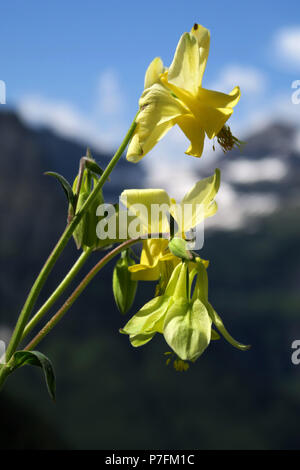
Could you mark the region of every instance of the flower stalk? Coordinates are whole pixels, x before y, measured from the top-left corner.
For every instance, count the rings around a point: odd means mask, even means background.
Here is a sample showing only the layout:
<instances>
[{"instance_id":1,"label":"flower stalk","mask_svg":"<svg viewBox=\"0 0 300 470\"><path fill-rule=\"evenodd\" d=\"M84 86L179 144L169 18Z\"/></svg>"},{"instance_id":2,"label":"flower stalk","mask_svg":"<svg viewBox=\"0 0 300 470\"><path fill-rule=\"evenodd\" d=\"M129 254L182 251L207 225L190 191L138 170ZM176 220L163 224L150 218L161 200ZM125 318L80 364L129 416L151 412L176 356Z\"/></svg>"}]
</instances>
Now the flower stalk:
<instances>
[{"instance_id":1,"label":"flower stalk","mask_svg":"<svg viewBox=\"0 0 300 470\"><path fill-rule=\"evenodd\" d=\"M65 277L52 294L34 316L27 324L23 332L21 339L22 342L25 338L37 324L44 316L63 293L81 269L91 254L92 252L92 248L87 248L80 256L77 261Z\"/></svg>"},{"instance_id":2,"label":"flower stalk","mask_svg":"<svg viewBox=\"0 0 300 470\"><path fill-rule=\"evenodd\" d=\"M73 292L68 298L63 305L51 319L47 323L33 339L25 348L25 350L31 350L35 348L40 342L54 327L63 317L84 290L92 280L105 265L112 259L119 254L125 249L140 241L140 238L135 240L128 240L123 243L119 245L100 260L90 271L84 278Z\"/></svg>"},{"instance_id":3,"label":"flower stalk","mask_svg":"<svg viewBox=\"0 0 300 470\"><path fill-rule=\"evenodd\" d=\"M13 354L15 352L20 341L30 315L40 292L54 266L60 255L66 246L73 233L83 216L85 212L92 204L97 194L101 189L115 166L121 157L126 148L126 147L132 136L136 126L135 118L128 131L121 145L107 166L93 191L89 196L80 210L74 217L65 230L46 262L33 285L30 291L19 317L6 352L6 361L9 361Z\"/></svg>"}]
</instances>

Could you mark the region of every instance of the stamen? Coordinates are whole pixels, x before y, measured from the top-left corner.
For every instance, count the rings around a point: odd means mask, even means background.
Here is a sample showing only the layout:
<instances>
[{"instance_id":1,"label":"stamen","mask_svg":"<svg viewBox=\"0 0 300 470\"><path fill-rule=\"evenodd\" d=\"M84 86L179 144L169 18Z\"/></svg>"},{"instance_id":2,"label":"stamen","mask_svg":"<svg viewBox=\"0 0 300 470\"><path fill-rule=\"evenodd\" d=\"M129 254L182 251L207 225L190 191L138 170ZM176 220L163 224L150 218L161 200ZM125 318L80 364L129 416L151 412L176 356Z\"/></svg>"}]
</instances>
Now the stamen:
<instances>
[{"instance_id":1,"label":"stamen","mask_svg":"<svg viewBox=\"0 0 300 470\"><path fill-rule=\"evenodd\" d=\"M229 126L225 125L224 125L221 130L217 135L217 141L221 147L224 153L230 151L235 147L241 149L242 145L246 143L239 140L239 139L234 136L233 135Z\"/></svg>"},{"instance_id":2,"label":"stamen","mask_svg":"<svg viewBox=\"0 0 300 470\"><path fill-rule=\"evenodd\" d=\"M189 364L186 362L180 359L176 359L173 364L175 370L180 371L178 372L187 371L189 368Z\"/></svg>"},{"instance_id":3,"label":"stamen","mask_svg":"<svg viewBox=\"0 0 300 470\"><path fill-rule=\"evenodd\" d=\"M164 355L168 357L166 361L166 365L168 366L174 358L173 365L174 369L179 372L186 371L188 370L190 366L188 362L182 360L178 357L176 355L174 352L169 351L164 353Z\"/></svg>"}]
</instances>

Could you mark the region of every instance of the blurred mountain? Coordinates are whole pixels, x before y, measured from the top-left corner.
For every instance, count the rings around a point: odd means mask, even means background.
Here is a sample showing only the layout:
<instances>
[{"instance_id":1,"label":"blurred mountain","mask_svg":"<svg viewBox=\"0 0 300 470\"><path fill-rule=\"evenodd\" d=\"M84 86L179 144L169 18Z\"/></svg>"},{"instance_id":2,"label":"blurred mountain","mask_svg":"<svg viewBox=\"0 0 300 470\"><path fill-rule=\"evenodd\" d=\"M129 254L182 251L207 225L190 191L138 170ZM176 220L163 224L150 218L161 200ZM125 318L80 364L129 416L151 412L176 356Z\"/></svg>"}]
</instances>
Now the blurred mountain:
<instances>
[{"instance_id":1,"label":"blurred mountain","mask_svg":"<svg viewBox=\"0 0 300 470\"><path fill-rule=\"evenodd\" d=\"M261 131L249 136L246 140L241 152L236 149L229 154L227 160L224 155L222 159L222 164L225 174L224 179L241 192L262 192L272 194L280 197L282 203L288 200L293 206L300 194L300 135L299 128L284 124L273 124ZM228 159L231 160L228 165Z\"/></svg>"},{"instance_id":2,"label":"blurred mountain","mask_svg":"<svg viewBox=\"0 0 300 470\"><path fill-rule=\"evenodd\" d=\"M0 159L1 163L0 182L0 211L2 223L2 228L0 236L0 254L5 270L0 271L0 291L2 299L2 306L9 311L15 307L16 302L20 301L26 287L30 285L32 273L38 272L42 263L49 254L49 249L56 243L58 235L64 230L67 214L67 206L64 194L56 180L42 174L46 171L55 171L62 174L72 183L77 173L80 158L86 153L86 147L58 136L46 129L30 129L14 112L0 112ZM104 194L107 202L117 202L118 197L122 190L128 187L142 187L144 178L142 168L137 165L129 164L123 157L119 162L110 181L104 186ZM101 167L105 167L112 155L95 152L91 148L93 156ZM73 246L68 255L72 258L76 253ZM19 287L18 292L13 289L16 281ZM17 269L22 265L26 269Z\"/></svg>"},{"instance_id":3,"label":"blurred mountain","mask_svg":"<svg viewBox=\"0 0 300 470\"><path fill-rule=\"evenodd\" d=\"M222 340L213 342L187 373L180 374L165 365L164 352L168 349L161 335L142 348L135 350L118 330L126 321L118 312L114 304L111 289L112 266L108 265L91 284L54 332L40 345L40 349L52 359L57 373L58 400L54 406L48 398L40 371L24 367L9 379L1 396L1 409L6 410L5 422L14 426L5 425L5 439L0 435L2 448L136 449L299 449L298 427L300 411L300 368L291 363L292 341L300 338L300 235L299 200L300 157L297 129L281 124L275 125L249 136L244 150L220 157L218 164L222 171L222 185L225 189L219 200L220 210L216 219L224 218L215 231L208 232L201 256L209 260L210 301L234 337L252 346L249 352L240 352ZM13 325L32 282L64 227L66 215L66 204L63 193L54 180L41 174L46 170L58 171L71 180L75 177L79 158L85 153L85 148L55 135L47 130L29 129L14 113L1 113L0 118L0 203L2 226L0 237L1 268L0 273L0 335L3 339ZM106 199L114 199L125 186L143 186L144 177L140 165L132 165L122 160L105 188ZM39 303L51 292L78 254L71 242L49 279ZM154 295L154 283L143 283L140 287L131 315ZM94 153L96 160L103 167L109 156ZM83 273L99 259L100 254L95 254ZM25 442L20 436L27 434Z\"/></svg>"},{"instance_id":4,"label":"blurred mountain","mask_svg":"<svg viewBox=\"0 0 300 470\"><path fill-rule=\"evenodd\" d=\"M222 229L231 229L252 228L264 217L270 215L283 208L298 209L300 204L300 133L299 128L281 123L275 123L248 136L241 150L235 149L227 154L219 153L216 164L221 170L222 184L218 195L219 209L218 216L207 222L207 227Z\"/></svg>"}]
</instances>

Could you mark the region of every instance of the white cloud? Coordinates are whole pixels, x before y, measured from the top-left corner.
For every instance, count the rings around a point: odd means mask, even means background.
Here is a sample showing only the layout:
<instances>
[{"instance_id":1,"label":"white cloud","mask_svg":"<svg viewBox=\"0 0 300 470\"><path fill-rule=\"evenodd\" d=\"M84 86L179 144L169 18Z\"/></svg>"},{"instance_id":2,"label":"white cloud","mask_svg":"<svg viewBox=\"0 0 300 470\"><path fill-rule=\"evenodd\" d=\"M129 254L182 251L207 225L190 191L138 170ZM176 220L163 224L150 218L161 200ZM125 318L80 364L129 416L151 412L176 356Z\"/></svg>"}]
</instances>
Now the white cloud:
<instances>
[{"instance_id":1,"label":"white cloud","mask_svg":"<svg viewBox=\"0 0 300 470\"><path fill-rule=\"evenodd\" d=\"M251 111L246 118L241 122L239 130L239 137L242 139L248 135L256 132L260 132L275 122L285 123L294 127L300 128L300 104L297 105L292 103L292 94L293 90L291 88L290 94L279 94L275 95L270 102L259 107L255 111Z\"/></svg>"},{"instance_id":2,"label":"white cloud","mask_svg":"<svg viewBox=\"0 0 300 470\"><path fill-rule=\"evenodd\" d=\"M255 183L263 181L279 181L287 174L287 168L282 158L272 157L265 158L255 161L245 158L230 162L229 161L224 169L224 176L226 180L235 183L244 184Z\"/></svg>"},{"instance_id":3,"label":"white cloud","mask_svg":"<svg viewBox=\"0 0 300 470\"><path fill-rule=\"evenodd\" d=\"M99 78L98 87L98 99L99 111L102 115L113 116L117 115L124 111L125 103L123 92L122 92L118 75L114 70L108 69L101 74Z\"/></svg>"},{"instance_id":4,"label":"white cloud","mask_svg":"<svg viewBox=\"0 0 300 470\"><path fill-rule=\"evenodd\" d=\"M179 201L184 195L193 185L196 181L195 174L193 174L192 168L188 168L188 166L174 160L173 165L169 160L161 161L152 159L151 164L147 165L147 173L146 186L148 187L165 189L169 195Z\"/></svg>"},{"instance_id":5,"label":"white cloud","mask_svg":"<svg viewBox=\"0 0 300 470\"><path fill-rule=\"evenodd\" d=\"M92 123L75 109L71 104L60 101L51 101L39 95L27 95L20 100L18 104L18 110L22 117L24 118L34 125L48 126L60 134L73 138L79 135L84 138L90 131L92 127Z\"/></svg>"},{"instance_id":6,"label":"white cloud","mask_svg":"<svg viewBox=\"0 0 300 470\"><path fill-rule=\"evenodd\" d=\"M212 174L217 166L218 153L212 150L212 142L207 139L205 143L203 154L201 158L197 158L184 154L190 144L188 140L178 126L174 126L168 133L154 148L151 153L143 158L142 163L146 169L147 175L146 186L165 189L175 199L180 200L184 195L199 179L199 169Z\"/></svg>"},{"instance_id":7,"label":"white cloud","mask_svg":"<svg viewBox=\"0 0 300 470\"><path fill-rule=\"evenodd\" d=\"M37 127L44 126L48 127L59 135L93 146L100 150L111 149L115 139L115 132L105 132L101 131L101 126L94 120L88 118L77 110L74 106L66 102L49 100L44 97L37 95L27 95L20 100L17 107L19 113L24 120L30 124Z\"/></svg>"},{"instance_id":8,"label":"white cloud","mask_svg":"<svg viewBox=\"0 0 300 470\"><path fill-rule=\"evenodd\" d=\"M275 33L273 40L273 44L274 52L279 59L284 63L288 63L293 66L300 68L300 25L290 27L286 27L279 30Z\"/></svg>"},{"instance_id":9,"label":"white cloud","mask_svg":"<svg viewBox=\"0 0 300 470\"><path fill-rule=\"evenodd\" d=\"M218 80L212 84L210 88L227 93L232 90L235 86L239 85L243 93L251 94L255 94L260 93L265 90L266 82L266 78L264 74L260 70L256 68L251 66L233 65L228 65L221 71Z\"/></svg>"},{"instance_id":10,"label":"white cloud","mask_svg":"<svg viewBox=\"0 0 300 470\"><path fill-rule=\"evenodd\" d=\"M95 91L96 97L94 109L92 109L87 114L83 114L72 104L66 101L52 100L38 94L27 95L20 99L17 105L17 109L24 120L35 126L47 126L60 135L79 141L103 151L105 150L110 151L117 146L123 138L126 132L126 128L124 116L125 108L125 98L116 73L110 69L102 73L99 78L98 87Z\"/></svg>"},{"instance_id":11,"label":"white cloud","mask_svg":"<svg viewBox=\"0 0 300 470\"><path fill-rule=\"evenodd\" d=\"M233 189L232 185L223 181L221 185L220 189L216 198L218 205L218 212L212 217L205 220L205 227L209 229L214 229L235 230L243 228L251 228L253 222L253 218L268 216L275 212L279 206L279 199L275 194L255 193L242 195Z\"/></svg>"}]
</instances>

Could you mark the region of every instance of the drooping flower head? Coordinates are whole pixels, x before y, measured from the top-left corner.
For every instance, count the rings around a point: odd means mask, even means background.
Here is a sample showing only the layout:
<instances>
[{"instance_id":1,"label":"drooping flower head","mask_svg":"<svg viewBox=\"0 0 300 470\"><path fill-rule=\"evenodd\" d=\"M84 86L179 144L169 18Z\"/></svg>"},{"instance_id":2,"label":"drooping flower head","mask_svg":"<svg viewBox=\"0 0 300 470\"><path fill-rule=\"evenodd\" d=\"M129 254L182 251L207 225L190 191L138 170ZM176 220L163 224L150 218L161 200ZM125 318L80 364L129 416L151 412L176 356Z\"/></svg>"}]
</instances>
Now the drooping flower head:
<instances>
[{"instance_id":1,"label":"drooping flower head","mask_svg":"<svg viewBox=\"0 0 300 470\"><path fill-rule=\"evenodd\" d=\"M190 270L189 263L185 261L178 264L174 270L163 295L158 296L146 303L127 323L121 332L129 336L131 344L136 347L142 346L151 340L156 333L161 333L172 350L181 361L189 361L194 362L207 348L211 340L219 340L220 336L213 326L223 335L225 339L240 350L246 350L250 347L240 343L233 339L226 329L221 319L208 301L208 284L206 268L207 264L198 258ZM196 283L192 293L192 285L196 275Z\"/></svg>"},{"instance_id":2,"label":"drooping flower head","mask_svg":"<svg viewBox=\"0 0 300 470\"><path fill-rule=\"evenodd\" d=\"M210 31L199 24L195 24L190 33L184 33L180 39L171 66L167 69L160 58L155 58L149 66L145 76L145 89L139 101L140 111L136 119L137 127L128 148L127 157L129 161L136 162L149 152L154 146L174 125L178 125L191 142L186 154L198 157L202 156L205 135L210 139L218 137L232 113L234 107L240 99L240 87L235 87L230 94L226 94L202 88L202 81L209 53L210 39ZM226 140L226 150L230 149L229 143L236 145L239 141L235 138L230 142ZM217 139L221 146L224 141L224 134L222 139Z\"/></svg>"}]
</instances>

